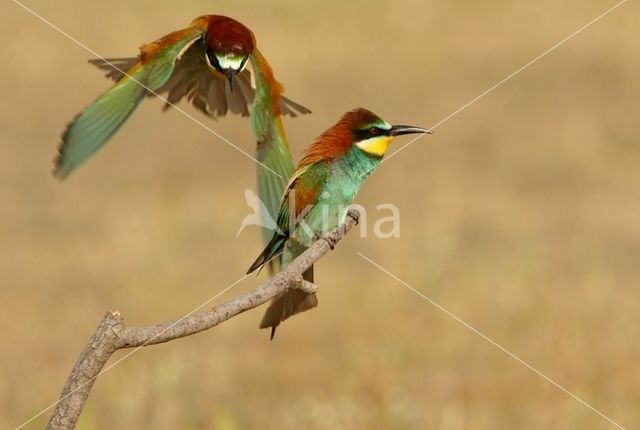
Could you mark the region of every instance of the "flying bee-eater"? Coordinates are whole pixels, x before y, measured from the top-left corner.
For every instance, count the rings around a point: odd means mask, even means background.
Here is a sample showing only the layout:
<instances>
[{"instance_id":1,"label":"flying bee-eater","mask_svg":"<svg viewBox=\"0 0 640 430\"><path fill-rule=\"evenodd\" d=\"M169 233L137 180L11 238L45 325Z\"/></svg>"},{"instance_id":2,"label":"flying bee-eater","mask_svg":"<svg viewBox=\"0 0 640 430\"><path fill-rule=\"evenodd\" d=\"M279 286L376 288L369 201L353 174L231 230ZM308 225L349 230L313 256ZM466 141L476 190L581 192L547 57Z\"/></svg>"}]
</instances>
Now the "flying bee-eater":
<instances>
[{"instance_id":1,"label":"flying bee-eater","mask_svg":"<svg viewBox=\"0 0 640 430\"><path fill-rule=\"evenodd\" d=\"M363 108L358 108L343 115L337 123L319 136L306 150L282 197L277 220L277 228L270 242L249 269L247 273L251 273L282 253L282 268L288 264L310 246L313 242L344 222L348 209L366 179L380 164L391 142L399 135L418 133L432 133L428 129L403 125L391 125L373 113ZM271 339L278 325L288 317L315 307L318 302L315 294L309 294L297 288L275 298L267 309L259 328L271 328ZM306 281L313 282L313 266L302 275Z\"/></svg>"},{"instance_id":2,"label":"flying bee-eater","mask_svg":"<svg viewBox=\"0 0 640 430\"><path fill-rule=\"evenodd\" d=\"M255 36L249 28L232 18L216 15L207 15L196 18L187 28L172 32L155 41L141 46L139 56L134 58L94 59L89 62L107 71L107 77L114 79L116 83L76 116L64 132L55 165L54 175L61 179L70 174L99 150L122 125L146 96L160 95L166 98L164 111L185 97L197 108L212 118L224 116L229 112L249 117L257 140L258 180L258 193L273 218L275 218L283 190L294 169L280 114L293 116L309 113L308 109L282 96L283 86L276 80L268 62L258 49ZM253 76L247 67L252 67Z\"/></svg>"}]
</instances>

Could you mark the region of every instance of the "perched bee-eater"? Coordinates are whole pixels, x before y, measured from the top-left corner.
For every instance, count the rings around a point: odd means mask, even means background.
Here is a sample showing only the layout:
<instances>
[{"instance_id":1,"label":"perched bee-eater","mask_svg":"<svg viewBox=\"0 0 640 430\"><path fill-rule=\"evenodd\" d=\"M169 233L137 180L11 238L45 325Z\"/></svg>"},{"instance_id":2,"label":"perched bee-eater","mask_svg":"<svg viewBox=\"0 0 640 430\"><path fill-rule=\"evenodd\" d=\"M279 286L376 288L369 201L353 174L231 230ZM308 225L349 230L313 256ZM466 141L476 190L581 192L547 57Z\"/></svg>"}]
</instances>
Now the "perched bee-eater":
<instances>
[{"instance_id":1,"label":"perched bee-eater","mask_svg":"<svg viewBox=\"0 0 640 430\"><path fill-rule=\"evenodd\" d=\"M226 115L229 111L244 116L250 115L252 127L258 141L257 158L264 166L258 166L258 184L260 197L274 218L278 208L281 195L294 169L280 114L295 116L299 113L310 113L308 109L282 96L283 86L275 79L272 69L257 47L253 33L241 23L229 17L214 15L197 17L187 28L173 32L151 43L141 45L139 57L89 61L107 72L107 76L115 80L115 84L75 117L66 129L55 163L54 175L63 179L97 152L122 125L146 95L166 94L165 110L185 97L202 112L214 118ZM253 70L253 79L247 67L249 63Z\"/></svg>"},{"instance_id":2,"label":"perched bee-eater","mask_svg":"<svg viewBox=\"0 0 640 430\"><path fill-rule=\"evenodd\" d=\"M345 114L337 123L319 136L312 145L307 148L296 171L290 180L281 200L277 221L278 227L269 243L249 269L249 274L281 254L283 268L306 249L317 239L344 222L348 209L367 176L377 168L391 143L396 136L415 133L432 133L428 129L402 125L391 125L366 109L359 108ZM261 321L260 328L272 328L271 339L279 323L291 316L317 306L316 294L308 294L301 290L296 289L287 292L273 300ZM313 266L302 275L308 281L313 282Z\"/></svg>"}]
</instances>

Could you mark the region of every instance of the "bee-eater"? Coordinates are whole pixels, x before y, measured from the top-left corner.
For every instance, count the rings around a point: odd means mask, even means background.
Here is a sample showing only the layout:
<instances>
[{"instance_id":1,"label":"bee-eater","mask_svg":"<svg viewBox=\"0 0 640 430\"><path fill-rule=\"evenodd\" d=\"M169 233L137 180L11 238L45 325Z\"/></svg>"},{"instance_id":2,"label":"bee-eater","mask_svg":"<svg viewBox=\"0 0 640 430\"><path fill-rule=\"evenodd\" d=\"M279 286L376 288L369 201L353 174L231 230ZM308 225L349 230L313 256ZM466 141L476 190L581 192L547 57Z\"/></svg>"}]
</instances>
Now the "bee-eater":
<instances>
[{"instance_id":1,"label":"bee-eater","mask_svg":"<svg viewBox=\"0 0 640 430\"><path fill-rule=\"evenodd\" d=\"M98 59L89 62L107 71L107 76L115 80L115 84L75 117L64 133L58 156L55 161L54 175L60 178L66 177L99 150L122 125L146 95L166 94L165 110L185 97L199 110L214 118L226 115L228 111L245 116L249 115L254 133L257 138L257 159L262 165L258 166L258 185L260 197L274 218L283 190L294 169L280 114L295 116L299 113L310 113L308 109L282 96L283 87L275 78L269 63L257 48L256 39L250 29L232 18L216 15L207 15L196 18L187 28L170 33L155 41L141 46L139 56L134 58ZM247 67L249 62L253 70L253 79Z\"/></svg>"},{"instance_id":2,"label":"bee-eater","mask_svg":"<svg viewBox=\"0 0 640 430\"><path fill-rule=\"evenodd\" d=\"M365 180L379 165L390 144L396 136L415 133L432 133L428 129L403 125L391 125L367 109L359 108L345 114L336 124L323 133L307 148L297 169L290 180L281 200L277 221L278 227L269 243L249 269L249 274L282 253L283 268L310 246L317 239L344 222L348 209ZM271 339L279 323L291 316L317 306L316 294L308 294L301 290L295 289L283 294L272 301L261 322L260 328L272 328ZM313 266L302 275L308 282L313 282Z\"/></svg>"}]
</instances>

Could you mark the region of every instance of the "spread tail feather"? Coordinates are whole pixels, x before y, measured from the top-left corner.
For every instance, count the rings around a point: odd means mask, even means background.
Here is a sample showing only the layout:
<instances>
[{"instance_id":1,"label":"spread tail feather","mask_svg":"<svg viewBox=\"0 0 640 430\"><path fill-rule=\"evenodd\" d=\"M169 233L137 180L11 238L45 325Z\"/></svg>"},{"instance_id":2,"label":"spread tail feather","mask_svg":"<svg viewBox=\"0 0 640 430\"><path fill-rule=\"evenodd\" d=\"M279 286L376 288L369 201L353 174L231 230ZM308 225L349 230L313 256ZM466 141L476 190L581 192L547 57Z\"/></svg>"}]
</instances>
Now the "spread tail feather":
<instances>
[{"instance_id":1,"label":"spread tail feather","mask_svg":"<svg viewBox=\"0 0 640 430\"><path fill-rule=\"evenodd\" d=\"M315 307L319 304L315 293L309 294L299 289L294 289L288 291L272 300L261 321L260 328L267 328L271 327L271 340L274 337L277 326L283 321L292 316ZM303 278L309 282L313 282L313 265L303 273Z\"/></svg>"}]
</instances>

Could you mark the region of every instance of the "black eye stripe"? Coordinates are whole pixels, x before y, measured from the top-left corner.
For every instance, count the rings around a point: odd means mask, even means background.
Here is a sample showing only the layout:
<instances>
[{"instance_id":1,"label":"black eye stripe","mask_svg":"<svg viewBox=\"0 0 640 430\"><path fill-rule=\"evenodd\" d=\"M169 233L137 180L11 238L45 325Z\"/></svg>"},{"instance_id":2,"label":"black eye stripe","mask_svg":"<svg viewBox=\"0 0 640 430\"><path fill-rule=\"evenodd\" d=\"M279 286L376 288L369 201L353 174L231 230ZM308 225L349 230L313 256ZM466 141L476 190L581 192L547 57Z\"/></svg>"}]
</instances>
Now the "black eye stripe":
<instances>
[{"instance_id":1,"label":"black eye stripe","mask_svg":"<svg viewBox=\"0 0 640 430\"><path fill-rule=\"evenodd\" d=\"M356 129L353 133L354 141L364 141L364 140L376 137L384 136L389 134L389 130L378 127L372 126L374 127L369 127L362 129Z\"/></svg>"},{"instance_id":2,"label":"black eye stripe","mask_svg":"<svg viewBox=\"0 0 640 430\"><path fill-rule=\"evenodd\" d=\"M215 68L219 70L220 66L218 60L213 51L210 47L206 49L206 54L210 64Z\"/></svg>"}]
</instances>

